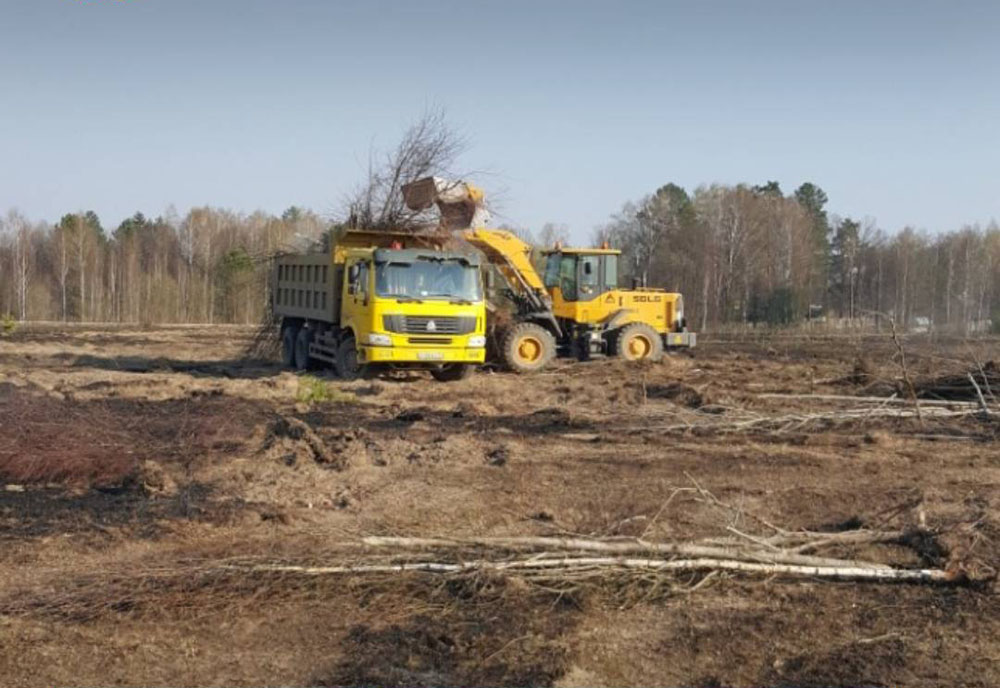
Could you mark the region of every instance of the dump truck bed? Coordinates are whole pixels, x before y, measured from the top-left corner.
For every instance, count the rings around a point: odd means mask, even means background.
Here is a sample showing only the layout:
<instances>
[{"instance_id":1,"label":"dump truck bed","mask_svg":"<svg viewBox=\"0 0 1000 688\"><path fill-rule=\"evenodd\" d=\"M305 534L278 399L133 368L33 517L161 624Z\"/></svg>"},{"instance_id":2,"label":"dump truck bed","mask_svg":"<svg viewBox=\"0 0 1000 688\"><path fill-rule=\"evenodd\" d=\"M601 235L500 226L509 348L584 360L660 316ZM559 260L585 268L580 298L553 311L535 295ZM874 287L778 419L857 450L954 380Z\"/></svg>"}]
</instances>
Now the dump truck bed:
<instances>
[{"instance_id":1,"label":"dump truck bed","mask_svg":"<svg viewBox=\"0 0 1000 688\"><path fill-rule=\"evenodd\" d=\"M276 262L275 286L272 292L274 314L281 317L300 318L335 323L339 322L341 286L343 278L343 264L332 264L329 252L280 256Z\"/></svg>"}]
</instances>

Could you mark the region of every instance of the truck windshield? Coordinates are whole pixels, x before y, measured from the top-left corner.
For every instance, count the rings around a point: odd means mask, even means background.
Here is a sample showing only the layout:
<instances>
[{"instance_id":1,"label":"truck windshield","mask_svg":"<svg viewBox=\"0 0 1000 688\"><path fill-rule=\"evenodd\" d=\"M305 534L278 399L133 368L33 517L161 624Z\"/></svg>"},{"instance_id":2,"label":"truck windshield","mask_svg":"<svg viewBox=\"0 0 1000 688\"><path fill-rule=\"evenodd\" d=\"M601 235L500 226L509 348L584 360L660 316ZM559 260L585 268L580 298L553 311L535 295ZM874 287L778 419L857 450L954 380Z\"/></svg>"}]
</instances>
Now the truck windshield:
<instances>
[{"instance_id":1,"label":"truck windshield","mask_svg":"<svg viewBox=\"0 0 1000 688\"><path fill-rule=\"evenodd\" d=\"M482 299L479 268L456 260L435 260L421 259L410 263L381 263L376 266L376 292L379 297L425 300L423 299L435 299L476 302Z\"/></svg>"}]
</instances>

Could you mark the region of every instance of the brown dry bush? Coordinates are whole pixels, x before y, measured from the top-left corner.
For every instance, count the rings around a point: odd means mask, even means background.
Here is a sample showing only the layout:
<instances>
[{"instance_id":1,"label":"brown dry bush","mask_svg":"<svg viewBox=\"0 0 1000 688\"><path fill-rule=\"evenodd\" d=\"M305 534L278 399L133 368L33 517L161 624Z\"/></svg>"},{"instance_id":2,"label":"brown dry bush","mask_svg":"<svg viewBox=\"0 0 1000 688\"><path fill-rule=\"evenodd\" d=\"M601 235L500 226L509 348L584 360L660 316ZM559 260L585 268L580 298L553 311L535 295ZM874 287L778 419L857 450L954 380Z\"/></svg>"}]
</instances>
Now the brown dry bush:
<instances>
[{"instance_id":1,"label":"brown dry bush","mask_svg":"<svg viewBox=\"0 0 1000 688\"><path fill-rule=\"evenodd\" d=\"M0 481L24 484L59 484L80 487L108 487L125 485L134 477L140 463L146 460L186 464L210 451L231 450L242 442L246 425L264 414L248 402L216 399L194 399L151 402L120 400L83 401L56 397L20 388L6 391L0 402L0 410L5 418L3 442L0 446Z\"/></svg>"}]
</instances>

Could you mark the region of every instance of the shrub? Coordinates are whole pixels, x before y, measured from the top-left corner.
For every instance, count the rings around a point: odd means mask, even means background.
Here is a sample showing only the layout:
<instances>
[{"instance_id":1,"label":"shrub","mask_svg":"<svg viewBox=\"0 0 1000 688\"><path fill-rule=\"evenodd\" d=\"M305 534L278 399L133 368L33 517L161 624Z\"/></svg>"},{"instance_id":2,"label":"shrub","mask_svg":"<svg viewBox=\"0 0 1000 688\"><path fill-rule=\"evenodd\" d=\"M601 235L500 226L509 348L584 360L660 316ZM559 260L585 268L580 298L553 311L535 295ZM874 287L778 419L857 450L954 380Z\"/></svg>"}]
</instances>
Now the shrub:
<instances>
[{"instance_id":1,"label":"shrub","mask_svg":"<svg viewBox=\"0 0 1000 688\"><path fill-rule=\"evenodd\" d=\"M0 336L8 336L14 332L17 326L17 322L11 314L7 313L0 317Z\"/></svg>"},{"instance_id":2,"label":"shrub","mask_svg":"<svg viewBox=\"0 0 1000 688\"><path fill-rule=\"evenodd\" d=\"M297 396L299 402L311 403L334 402L352 402L356 400L354 396L333 387L327 382L312 376L304 376L300 378Z\"/></svg>"}]
</instances>

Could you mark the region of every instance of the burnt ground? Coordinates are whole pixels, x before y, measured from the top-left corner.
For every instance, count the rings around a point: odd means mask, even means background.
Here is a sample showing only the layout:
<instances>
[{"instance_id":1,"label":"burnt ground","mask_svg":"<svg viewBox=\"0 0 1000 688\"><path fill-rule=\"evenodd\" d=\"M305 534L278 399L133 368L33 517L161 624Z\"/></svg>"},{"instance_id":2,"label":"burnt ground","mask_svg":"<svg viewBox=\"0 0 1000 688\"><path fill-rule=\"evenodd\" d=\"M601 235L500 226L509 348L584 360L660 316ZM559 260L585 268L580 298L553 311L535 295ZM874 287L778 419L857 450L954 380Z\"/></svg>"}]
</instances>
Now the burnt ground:
<instances>
[{"instance_id":1,"label":"burnt ground","mask_svg":"<svg viewBox=\"0 0 1000 688\"><path fill-rule=\"evenodd\" d=\"M565 363L530 379L490 371L447 385L416 373L348 383L322 378L319 385L244 352L254 332L238 328L180 327L147 329L27 328L0 343L0 670L4 685L339 685L994 686L1000 682L1000 595L989 572L1000 567L1000 457L997 416L837 417L838 410L891 407L814 396L908 396L895 346L886 336L704 336L695 355L672 357L660 365L633 366L611 361ZM963 567L978 583L941 587L827 582L738 576L606 581L550 589L513 578L456 579L429 575L295 578L266 574L168 576L203 560L265 555L328 563L337 545L368 535L471 536L575 534L680 541L725 535L729 526L752 535L768 535L766 523L792 530L900 529L913 534L904 541L832 553L905 566ZM905 340L909 376L929 400L939 375L989 367L998 340ZM320 452L297 430L302 420L322 444Z\"/></svg>"}]
</instances>

